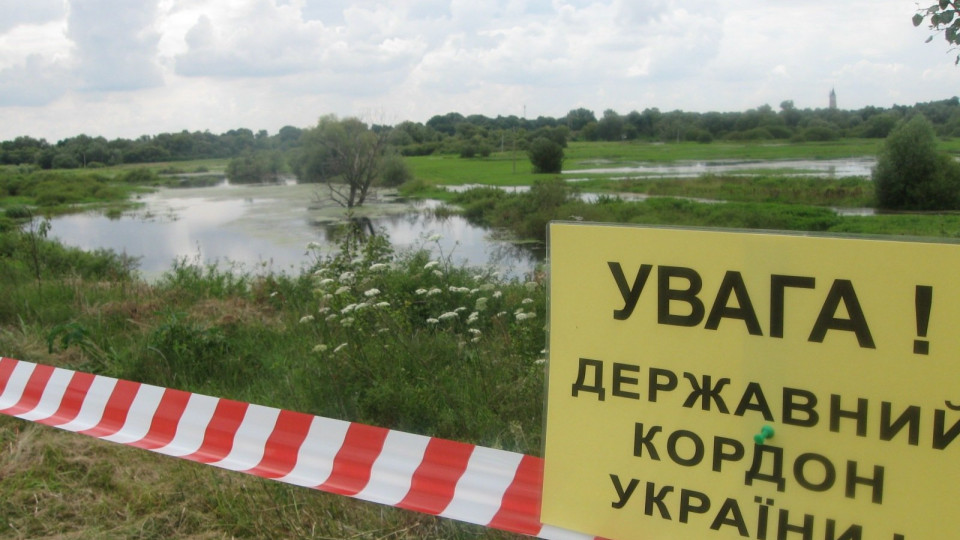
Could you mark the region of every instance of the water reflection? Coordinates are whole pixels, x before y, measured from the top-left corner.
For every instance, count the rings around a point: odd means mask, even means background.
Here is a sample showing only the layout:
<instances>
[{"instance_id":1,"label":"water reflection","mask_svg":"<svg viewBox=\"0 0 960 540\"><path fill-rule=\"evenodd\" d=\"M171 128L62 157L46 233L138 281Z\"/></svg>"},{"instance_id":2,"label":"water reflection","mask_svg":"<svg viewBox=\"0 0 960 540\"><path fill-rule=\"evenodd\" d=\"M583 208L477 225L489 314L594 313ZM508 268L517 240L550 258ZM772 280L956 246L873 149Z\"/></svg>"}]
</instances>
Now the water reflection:
<instances>
[{"instance_id":1,"label":"water reflection","mask_svg":"<svg viewBox=\"0 0 960 540\"><path fill-rule=\"evenodd\" d=\"M574 176L581 174L630 174L629 178L644 176L679 178L694 178L707 174L750 175L764 174L772 170L787 170L786 174L778 172L778 176L809 176L830 178L857 177L869 177L877 161L872 157L816 160L724 160L702 161L681 161L670 163L639 162L632 164L613 167L602 167L565 170L562 174ZM602 160L590 162L581 162L580 165L605 164ZM581 178L571 178L573 182Z\"/></svg>"},{"instance_id":2,"label":"water reflection","mask_svg":"<svg viewBox=\"0 0 960 540\"><path fill-rule=\"evenodd\" d=\"M283 185L268 188L228 186L160 191L143 198L144 208L118 217L93 214L66 215L52 219L50 235L66 244L88 250L104 248L140 258L140 269L145 278L152 279L169 269L174 260L185 258L206 264L233 262L253 271L261 267L279 271L298 272L313 260L304 247L310 242L320 243L327 254L336 248L338 227L318 218L309 207L313 187ZM423 248L454 263L475 266L491 265L505 277L520 278L531 272L543 258L542 251L516 246L498 237L494 232L471 224L459 216L438 217L431 210L440 203L434 201L406 206L406 211L395 214L357 218L355 223L368 234L386 234L397 250Z\"/></svg>"}]
</instances>

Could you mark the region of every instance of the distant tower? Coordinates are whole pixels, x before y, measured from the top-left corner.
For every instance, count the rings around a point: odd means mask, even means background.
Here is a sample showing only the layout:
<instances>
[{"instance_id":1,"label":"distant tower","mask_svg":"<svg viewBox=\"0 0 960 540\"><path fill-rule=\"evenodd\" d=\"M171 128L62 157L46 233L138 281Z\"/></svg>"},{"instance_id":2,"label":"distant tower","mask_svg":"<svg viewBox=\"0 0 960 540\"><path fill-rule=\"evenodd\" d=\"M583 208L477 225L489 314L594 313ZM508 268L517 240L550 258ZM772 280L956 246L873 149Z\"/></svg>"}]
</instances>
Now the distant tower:
<instances>
[{"instance_id":1,"label":"distant tower","mask_svg":"<svg viewBox=\"0 0 960 540\"><path fill-rule=\"evenodd\" d=\"M837 109L837 102L836 93L834 89L831 89L831 91L829 95L829 109L833 110Z\"/></svg>"}]
</instances>

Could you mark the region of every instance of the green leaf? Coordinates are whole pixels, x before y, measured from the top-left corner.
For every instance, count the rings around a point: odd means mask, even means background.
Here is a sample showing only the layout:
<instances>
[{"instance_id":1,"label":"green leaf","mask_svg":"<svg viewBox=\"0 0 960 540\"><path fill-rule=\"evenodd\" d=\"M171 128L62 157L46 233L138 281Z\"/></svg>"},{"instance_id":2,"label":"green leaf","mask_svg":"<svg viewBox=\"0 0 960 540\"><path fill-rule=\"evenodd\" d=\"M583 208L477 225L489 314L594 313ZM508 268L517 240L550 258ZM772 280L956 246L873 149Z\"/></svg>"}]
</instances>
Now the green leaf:
<instances>
[{"instance_id":1,"label":"green leaf","mask_svg":"<svg viewBox=\"0 0 960 540\"><path fill-rule=\"evenodd\" d=\"M918 26L922 23L924 19L923 15L922 15L918 13L914 15L912 21L914 26Z\"/></svg>"},{"instance_id":2,"label":"green leaf","mask_svg":"<svg viewBox=\"0 0 960 540\"><path fill-rule=\"evenodd\" d=\"M950 0L939 0L939 5L940 9L946 9L950 3Z\"/></svg>"},{"instance_id":3,"label":"green leaf","mask_svg":"<svg viewBox=\"0 0 960 540\"><path fill-rule=\"evenodd\" d=\"M949 24L954 18L955 13L952 9L948 11L944 11L940 16L940 20L942 24Z\"/></svg>"}]
</instances>

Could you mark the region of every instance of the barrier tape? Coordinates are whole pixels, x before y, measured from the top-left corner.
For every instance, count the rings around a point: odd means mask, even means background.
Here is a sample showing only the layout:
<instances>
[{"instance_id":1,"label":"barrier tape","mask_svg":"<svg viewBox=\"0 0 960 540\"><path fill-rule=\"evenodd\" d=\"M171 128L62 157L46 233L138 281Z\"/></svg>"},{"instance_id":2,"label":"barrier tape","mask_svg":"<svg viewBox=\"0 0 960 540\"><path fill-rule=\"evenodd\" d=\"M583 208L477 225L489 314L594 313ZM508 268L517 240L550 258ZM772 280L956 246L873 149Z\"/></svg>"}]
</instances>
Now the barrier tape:
<instances>
[{"instance_id":1,"label":"barrier tape","mask_svg":"<svg viewBox=\"0 0 960 540\"><path fill-rule=\"evenodd\" d=\"M538 457L284 410L0 357L0 413L117 443L269 479L507 531L549 539L580 540L594 537L540 523L543 460Z\"/></svg>"}]
</instances>

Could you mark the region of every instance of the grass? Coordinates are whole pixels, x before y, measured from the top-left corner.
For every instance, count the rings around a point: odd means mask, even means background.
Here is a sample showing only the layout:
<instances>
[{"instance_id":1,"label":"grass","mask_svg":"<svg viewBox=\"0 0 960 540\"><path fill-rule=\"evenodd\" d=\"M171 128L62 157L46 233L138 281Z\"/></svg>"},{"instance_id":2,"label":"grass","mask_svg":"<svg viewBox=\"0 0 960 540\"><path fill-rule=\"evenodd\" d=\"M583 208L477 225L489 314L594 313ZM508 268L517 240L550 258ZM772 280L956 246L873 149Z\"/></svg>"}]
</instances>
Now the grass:
<instances>
[{"instance_id":1,"label":"grass","mask_svg":"<svg viewBox=\"0 0 960 540\"><path fill-rule=\"evenodd\" d=\"M771 175L748 176L703 175L697 178L676 180L664 179L629 179L623 180L595 179L576 183L576 187L584 191L594 191L602 193L638 193L653 196L679 197L742 202L761 202L840 207L869 207L874 205L874 193L872 181L860 178L826 179L820 178L786 177Z\"/></svg>"},{"instance_id":2,"label":"grass","mask_svg":"<svg viewBox=\"0 0 960 540\"><path fill-rule=\"evenodd\" d=\"M397 253L381 241L364 242L347 233L337 254L313 251L313 269L298 276L242 273L180 260L155 284L136 281L123 261L108 253L84 254L29 235L26 230L0 235L0 351L6 356L213 395L533 454L541 448L545 292L542 281L508 282L482 271L456 267L442 259L431 260L426 249ZM110 536L224 538L242 537L369 538L509 538L513 535L218 471L6 418L0 420L0 525L18 537L95 537Z\"/></svg>"}]
</instances>

